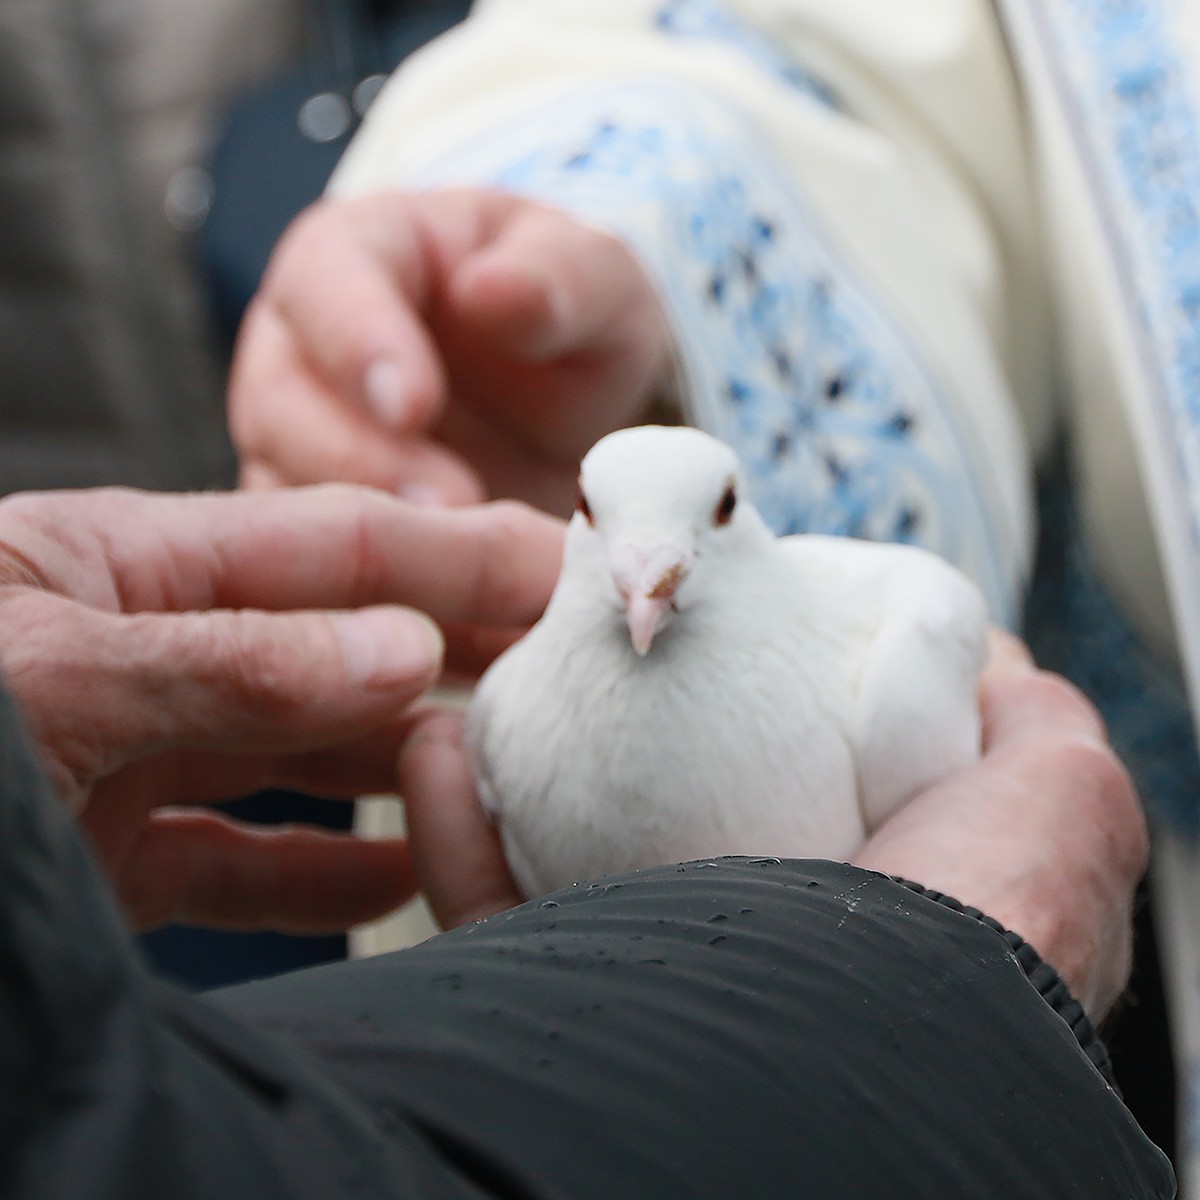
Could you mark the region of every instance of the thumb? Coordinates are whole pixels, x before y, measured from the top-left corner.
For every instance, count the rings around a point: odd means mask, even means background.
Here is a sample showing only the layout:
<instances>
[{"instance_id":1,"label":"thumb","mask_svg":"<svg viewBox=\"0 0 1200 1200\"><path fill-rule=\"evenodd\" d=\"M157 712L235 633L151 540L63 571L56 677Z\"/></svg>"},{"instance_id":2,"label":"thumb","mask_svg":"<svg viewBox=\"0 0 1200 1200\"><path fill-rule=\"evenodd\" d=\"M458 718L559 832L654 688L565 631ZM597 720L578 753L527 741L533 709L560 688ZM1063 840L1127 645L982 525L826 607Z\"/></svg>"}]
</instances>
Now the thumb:
<instances>
[{"instance_id":1,"label":"thumb","mask_svg":"<svg viewBox=\"0 0 1200 1200\"><path fill-rule=\"evenodd\" d=\"M1013 635L993 628L990 638L990 655L980 680L980 703L983 722L983 742L985 751L1050 736L1060 740L1067 737L1108 745L1103 721L1096 709L1078 688L1059 675L1039 669L1024 643Z\"/></svg>"},{"instance_id":2,"label":"thumb","mask_svg":"<svg viewBox=\"0 0 1200 1200\"><path fill-rule=\"evenodd\" d=\"M498 830L480 805L463 744L463 715L439 709L418 716L398 762L400 791L404 798L414 867L427 900L443 929L471 922L522 902L522 897L508 869Z\"/></svg>"}]
</instances>

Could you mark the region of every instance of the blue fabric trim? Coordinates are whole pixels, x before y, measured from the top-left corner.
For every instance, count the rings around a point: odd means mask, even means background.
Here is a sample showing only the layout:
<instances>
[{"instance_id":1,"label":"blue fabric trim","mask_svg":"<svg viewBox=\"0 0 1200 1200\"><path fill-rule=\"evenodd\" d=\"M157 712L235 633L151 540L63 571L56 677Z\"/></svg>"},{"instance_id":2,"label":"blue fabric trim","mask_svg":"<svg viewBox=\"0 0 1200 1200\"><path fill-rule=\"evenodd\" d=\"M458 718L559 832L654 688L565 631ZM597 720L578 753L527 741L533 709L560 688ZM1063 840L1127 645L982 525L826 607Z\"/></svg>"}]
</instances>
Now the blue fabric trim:
<instances>
[{"instance_id":1,"label":"blue fabric trim","mask_svg":"<svg viewBox=\"0 0 1200 1200\"><path fill-rule=\"evenodd\" d=\"M1192 588L1200 597L1200 130L1185 68L1173 46L1169 15L1159 0L1070 0L1062 4L1031 6L1051 38L1065 78L1070 116L1093 181L1093 196L1107 225L1113 253L1131 299L1130 316L1149 337L1142 347L1150 381L1145 402L1154 406L1163 465L1178 474L1175 493L1193 545Z\"/></svg>"},{"instance_id":2,"label":"blue fabric trim","mask_svg":"<svg viewBox=\"0 0 1200 1200\"><path fill-rule=\"evenodd\" d=\"M654 18L655 26L661 31L675 36L715 41L744 53L757 65L795 90L812 98L830 109L839 110L844 107L841 97L829 83L788 56L768 37L758 29L742 21L718 0L668 0L659 6Z\"/></svg>"},{"instance_id":3,"label":"blue fabric trim","mask_svg":"<svg viewBox=\"0 0 1200 1200\"><path fill-rule=\"evenodd\" d=\"M654 276L680 342L693 421L736 447L746 467L752 500L777 533L806 531L921 544L960 566L982 586L994 620L1011 625L1018 615L1023 564L1015 560L1012 531L1005 530L991 463L905 330L861 282L740 118L694 88L629 79L575 92L460 147L421 176L421 183L485 182L559 206L626 238Z\"/></svg>"}]
</instances>

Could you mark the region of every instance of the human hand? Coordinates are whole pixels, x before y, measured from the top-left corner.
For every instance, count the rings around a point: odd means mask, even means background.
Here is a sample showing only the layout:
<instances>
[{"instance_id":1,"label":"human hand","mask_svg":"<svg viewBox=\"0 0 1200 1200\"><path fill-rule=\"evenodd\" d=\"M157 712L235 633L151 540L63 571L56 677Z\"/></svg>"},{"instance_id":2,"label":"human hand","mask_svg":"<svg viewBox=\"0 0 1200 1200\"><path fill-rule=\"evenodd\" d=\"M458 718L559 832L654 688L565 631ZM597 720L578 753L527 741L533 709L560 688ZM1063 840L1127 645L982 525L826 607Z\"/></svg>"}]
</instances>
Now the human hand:
<instances>
[{"instance_id":1,"label":"human hand","mask_svg":"<svg viewBox=\"0 0 1200 1200\"><path fill-rule=\"evenodd\" d=\"M1133 893L1147 863L1148 839L1144 817L1131 780L1107 740L1101 719L1082 694L1060 677L1038 670L1017 638L995 633L991 658L981 683L984 753L979 763L957 773L918 796L887 820L854 857L857 864L921 883L978 908L1025 938L1059 973L1094 1021L1100 1021L1124 988L1131 967Z\"/></svg>"},{"instance_id":2,"label":"human hand","mask_svg":"<svg viewBox=\"0 0 1200 1200\"><path fill-rule=\"evenodd\" d=\"M230 383L230 422L247 485L344 481L364 483L419 499L464 503L484 497L516 497L565 516L573 503L579 459L589 446L612 429L637 422L670 373L671 343L653 288L631 253L619 241L555 210L520 197L479 189L426 193L386 193L317 203L298 219L281 240L240 332Z\"/></svg>"},{"instance_id":3,"label":"human hand","mask_svg":"<svg viewBox=\"0 0 1200 1200\"><path fill-rule=\"evenodd\" d=\"M878 829L854 858L859 865L917 881L976 907L1025 937L1059 972L1092 1017L1099 1021L1120 993L1130 970L1132 896L1147 857L1147 832L1137 796L1091 705L1066 680L1037 670L1018 640L996 633L991 661L983 677L984 753L981 760L916 797ZM478 803L462 747L462 719L456 714L432 711L416 720L401 757L400 788L406 800L414 865L437 919L449 928L509 907L523 899L507 868L498 833Z\"/></svg>"},{"instance_id":4,"label":"human hand","mask_svg":"<svg viewBox=\"0 0 1200 1200\"><path fill-rule=\"evenodd\" d=\"M416 890L408 850L402 841L375 842L294 827L263 829L239 824L202 806L276 786L339 797L395 788L395 760L407 731L407 706L439 674L443 637L424 615L395 605L401 600L435 616L447 630L447 662L482 660L540 614L557 575L562 525L511 503L459 510L423 509L363 488L327 487L256 494L161 496L118 489L22 495L0 502L0 673L21 706L31 735L59 795L76 811L133 924L141 929L172 920L240 928L268 927L301 932L335 931L390 910Z\"/></svg>"}]
</instances>

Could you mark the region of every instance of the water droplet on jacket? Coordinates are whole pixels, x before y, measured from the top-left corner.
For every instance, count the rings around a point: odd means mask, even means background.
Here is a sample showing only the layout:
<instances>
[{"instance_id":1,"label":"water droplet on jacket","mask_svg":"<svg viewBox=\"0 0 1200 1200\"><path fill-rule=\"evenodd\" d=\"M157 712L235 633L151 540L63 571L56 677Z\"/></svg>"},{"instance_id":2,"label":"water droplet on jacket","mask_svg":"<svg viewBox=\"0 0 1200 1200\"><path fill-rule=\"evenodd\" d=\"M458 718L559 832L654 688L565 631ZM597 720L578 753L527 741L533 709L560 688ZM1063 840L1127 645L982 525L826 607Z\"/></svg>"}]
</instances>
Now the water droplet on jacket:
<instances>
[{"instance_id":1,"label":"water droplet on jacket","mask_svg":"<svg viewBox=\"0 0 1200 1200\"><path fill-rule=\"evenodd\" d=\"M540 903L539 908L544 909L552 909L560 907L560 903L553 900L545 900Z\"/></svg>"},{"instance_id":2,"label":"water droplet on jacket","mask_svg":"<svg viewBox=\"0 0 1200 1200\"><path fill-rule=\"evenodd\" d=\"M728 935L720 934L708 939L707 944L711 946L716 945L726 940Z\"/></svg>"},{"instance_id":3,"label":"water droplet on jacket","mask_svg":"<svg viewBox=\"0 0 1200 1200\"><path fill-rule=\"evenodd\" d=\"M746 907L739 910L739 915L748 915L753 913L755 911L753 909Z\"/></svg>"},{"instance_id":4,"label":"water droplet on jacket","mask_svg":"<svg viewBox=\"0 0 1200 1200\"><path fill-rule=\"evenodd\" d=\"M707 923L716 923L724 921L728 919L727 914L721 913L716 913L708 919Z\"/></svg>"}]
</instances>

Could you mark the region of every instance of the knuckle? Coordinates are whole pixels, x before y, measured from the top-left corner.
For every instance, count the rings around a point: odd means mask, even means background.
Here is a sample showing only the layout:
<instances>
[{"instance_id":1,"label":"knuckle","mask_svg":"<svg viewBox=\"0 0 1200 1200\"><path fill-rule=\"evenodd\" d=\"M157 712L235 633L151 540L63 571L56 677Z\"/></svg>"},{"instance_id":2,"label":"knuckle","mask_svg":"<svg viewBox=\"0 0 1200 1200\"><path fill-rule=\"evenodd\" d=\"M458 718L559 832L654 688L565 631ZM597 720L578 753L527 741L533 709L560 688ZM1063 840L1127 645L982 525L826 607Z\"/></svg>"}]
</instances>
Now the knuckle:
<instances>
[{"instance_id":1,"label":"knuckle","mask_svg":"<svg viewBox=\"0 0 1200 1200\"><path fill-rule=\"evenodd\" d=\"M536 517L535 510L524 502L512 499L504 499L491 502L481 507L487 516L493 539L502 549L514 549L528 535L530 524Z\"/></svg>"},{"instance_id":2,"label":"knuckle","mask_svg":"<svg viewBox=\"0 0 1200 1200\"><path fill-rule=\"evenodd\" d=\"M0 667L8 690L20 705L27 730L40 751L43 765L58 795L78 808L92 783L120 757L130 717L115 704L93 704L94 696L119 683L119 673L105 668L116 648L111 642L115 626L106 618L95 619L87 609L61 598L24 591L3 604L3 625L9 634L0 650ZM80 679L88 679L89 689L80 690Z\"/></svg>"},{"instance_id":3,"label":"knuckle","mask_svg":"<svg viewBox=\"0 0 1200 1200\"><path fill-rule=\"evenodd\" d=\"M1089 822L1107 844L1109 865L1128 878L1135 879L1145 870L1149 851L1149 837L1145 816L1134 781L1116 751L1106 741L1081 735L1071 739L1059 749L1061 769L1077 783L1077 793L1081 798L1080 820Z\"/></svg>"},{"instance_id":4,"label":"knuckle","mask_svg":"<svg viewBox=\"0 0 1200 1200\"><path fill-rule=\"evenodd\" d=\"M286 641L276 637L270 615L256 612L229 613L214 625L211 640L212 652L208 657L208 670L216 676L216 693L239 711L253 713L258 720L268 722L287 721L304 708L295 666L301 651L292 638Z\"/></svg>"}]
</instances>

